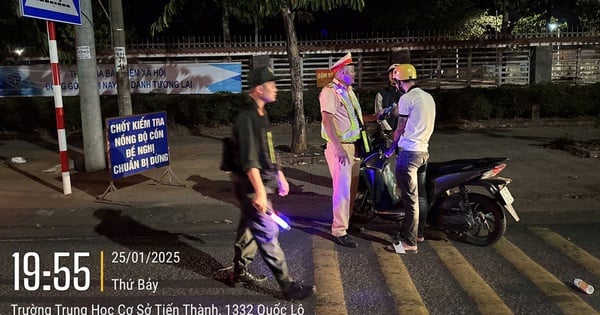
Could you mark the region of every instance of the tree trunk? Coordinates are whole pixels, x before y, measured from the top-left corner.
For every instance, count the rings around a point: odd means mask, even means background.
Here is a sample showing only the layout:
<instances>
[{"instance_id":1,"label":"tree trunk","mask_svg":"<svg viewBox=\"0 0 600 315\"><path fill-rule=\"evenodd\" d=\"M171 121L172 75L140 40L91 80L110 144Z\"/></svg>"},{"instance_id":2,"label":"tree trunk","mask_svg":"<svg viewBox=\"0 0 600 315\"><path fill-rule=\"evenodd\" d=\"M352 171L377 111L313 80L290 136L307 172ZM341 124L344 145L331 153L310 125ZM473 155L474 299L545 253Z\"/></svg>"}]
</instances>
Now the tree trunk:
<instances>
[{"instance_id":1,"label":"tree trunk","mask_svg":"<svg viewBox=\"0 0 600 315\"><path fill-rule=\"evenodd\" d=\"M306 124L303 105L303 86L301 72L301 62L295 30L294 23L294 18L293 14L288 7L284 7L282 11L282 16L286 32L287 52L291 73L291 90L294 109L294 119L292 123L292 135L291 152L297 154L306 151L307 145Z\"/></svg>"},{"instance_id":2,"label":"tree trunk","mask_svg":"<svg viewBox=\"0 0 600 315\"><path fill-rule=\"evenodd\" d=\"M501 34L506 35L504 36L509 35L509 30L510 12L508 6L504 6L503 11L501 29Z\"/></svg>"},{"instance_id":3,"label":"tree trunk","mask_svg":"<svg viewBox=\"0 0 600 315\"><path fill-rule=\"evenodd\" d=\"M227 48L231 42L231 37L229 23L229 12L228 8L224 5L223 6L222 21L223 40Z\"/></svg>"}]
</instances>

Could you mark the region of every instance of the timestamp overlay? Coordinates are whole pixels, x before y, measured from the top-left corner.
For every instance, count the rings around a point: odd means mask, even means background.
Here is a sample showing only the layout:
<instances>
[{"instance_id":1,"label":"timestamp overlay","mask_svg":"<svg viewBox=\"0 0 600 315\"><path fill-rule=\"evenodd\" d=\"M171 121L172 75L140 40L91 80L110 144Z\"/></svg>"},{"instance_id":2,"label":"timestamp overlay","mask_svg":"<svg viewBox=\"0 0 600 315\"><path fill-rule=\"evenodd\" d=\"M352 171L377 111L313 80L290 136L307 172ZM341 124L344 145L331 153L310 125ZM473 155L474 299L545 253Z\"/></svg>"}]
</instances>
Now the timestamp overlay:
<instances>
[{"instance_id":1,"label":"timestamp overlay","mask_svg":"<svg viewBox=\"0 0 600 315\"><path fill-rule=\"evenodd\" d=\"M131 233L104 235L93 233L80 237L67 237L13 238L0 240L0 315L188 315L221 314L313 314L315 310L299 301L290 301L283 298L275 281L258 254L252 270L270 277L268 281L256 287L230 284L229 275L233 251L233 236L213 235L199 237L153 230Z\"/></svg>"}]
</instances>

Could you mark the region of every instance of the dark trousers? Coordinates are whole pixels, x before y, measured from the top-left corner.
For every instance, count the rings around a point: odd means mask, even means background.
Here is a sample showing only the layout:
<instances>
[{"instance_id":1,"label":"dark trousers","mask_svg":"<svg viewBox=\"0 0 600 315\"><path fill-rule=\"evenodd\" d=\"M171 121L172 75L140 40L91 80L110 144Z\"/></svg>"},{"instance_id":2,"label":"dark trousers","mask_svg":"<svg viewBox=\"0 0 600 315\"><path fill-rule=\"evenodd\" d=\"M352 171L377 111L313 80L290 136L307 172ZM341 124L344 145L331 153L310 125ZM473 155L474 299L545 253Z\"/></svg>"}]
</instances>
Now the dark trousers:
<instances>
[{"instance_id":1,"label":"dark trousers","mask_svg":"<svg viewBox=\"0 0 600 315\"><path fill-rule=\"evenodd\" d=\"M420 202L418 173L420 168L425 168L429 157L428 152L419 152L402 150L397 156L396 169L396 178L398 187L401 191L401 199L406 215L403 224L403 233L405 241L408 245L413 246L417 244L416 239L420 231L422 236L426 218L427 207L419 206L424 202ZM423 213L422 220L420 213Z\"/></svg>"},{"instance_id":2,"label":"dark trousers","mask_svg":"<svg viewBox=\"0 0 600 315\"><path fill-rule=\"evenodd\" d=\"M252 201L255 194L252 186L248 179L244 176L232 175L235 195L240 204L241 214L236 236L236 241L234 245L234 272L238 273L242 273L246 271L250 263L254 260L257 250L259 250L265 262L272 272L280 286L284 289L288 288L293 281L289 275L285 255L278 240L279 230L279 226L270 217L254 208ZM272 209L271 201L269 200L268 205ZM273 192L267 188L268 194Z\"/></svg>"}]
</instances>

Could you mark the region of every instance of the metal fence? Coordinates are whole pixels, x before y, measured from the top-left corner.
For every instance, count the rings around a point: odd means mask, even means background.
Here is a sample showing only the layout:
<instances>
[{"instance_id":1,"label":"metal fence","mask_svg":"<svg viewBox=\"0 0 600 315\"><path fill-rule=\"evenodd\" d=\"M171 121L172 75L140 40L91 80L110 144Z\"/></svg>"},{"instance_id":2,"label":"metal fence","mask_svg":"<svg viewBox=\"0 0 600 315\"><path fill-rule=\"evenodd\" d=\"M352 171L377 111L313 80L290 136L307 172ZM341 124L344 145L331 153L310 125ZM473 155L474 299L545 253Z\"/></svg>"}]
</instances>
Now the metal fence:
<instances>
[{"instance_id":1,"label":"metal fence","mask_svg":"<svg viewBox=\"0 0 600 315\"><path fill-rule=\"evenodd\" d=\"M444 89L470 87L488 87L506 85L526 85L530 83L532 56L532 49L508 49L502 48L466 49L410 50L408 60L397 60L392 52L375 52L363 51L353 52L353 59L358 60L356 68L358 73L356 81L357 88L371 88L380 87L387 79L386 70L391 62L409 62L416 66L419 76L419 85L429 88L440 88ZM573 84L587 84L600 82L600 46L595 47L554 47L552 55L551 81ZM301 55L301 77L305 88L316 87L318 69L326 69L345 53L342 52L324 52L320 53L306 53ZM248 55L224 56L219 55L197 56L193 58L171 57L168 62L187 63L237 61L242 64L242 84L246 86L246 77L256 53L248 53ZM282 78L278 83L281 90L289 90L291 85L289 64L287 55L281 54L269 55L271 64L276 74ZM156 62L156 59L140 59L135 62Z\"/></svg>"},{"instance_id":2,"label":"metal fence","mask_svg":"<svg viewBox=\"0 0 600 315\"><path fill-rule=\"evenodd\" d=\"M355 84L360 88L372 88L381 86L387 80L385 72L390 63L409 62L415 65L419 74L420 85L433 88L487 87L505 85L526 85L530 82L534 48L542 46L552 47L551 70L551 81L575 84L587 84L600 82L600 35L572 29L568 32L554 33L538 33L503 36L492 34L478 39L461 39L454 35L431 33L394 35L390 34L346 34L337 38L315 38L299 40L300 60L302 80L305 88L316 87L316 69L326 69L347 52L351 51L356 62L358 75ZM162 62L184 63L238 61L242 63L242 85L246 87L246 75L251 66L253 58L257 56L269 56L271 64L277 74L283 78L278 85L283 91L290 88L290 72L285 39L280 36L270 36L256 37L234 37L233 42L225 43L219 37L201 38L182 38L174 40L151 41L128 44L128 57L131 63ZM104 60L112 62L109 56Z\"/></svg>"},{"instance_id":3,"label":"metal fence","mask_svg":"<svg viewBox=\"0 0 600 315\"><path fill-rule=\"evenodd\" d=\"M552 81L577 83L586 84L600 82L600 47L597 44L595 48L575 47L577 48L561 47L560 45L555 47L553 54L552 69Z\"/></svg>"},{"instance_id":4,"label":"metal fence","mask_svg":"<svg viewBox=\"0 0 600 315\"><path fill-rule=\"evenodd\" d=\"M311 34L298 37L298 44L302 49L313 51L321 47L339 47L343 46L366 47L407 45L411 46L426 45L448 45L452 43L460 45L471 45L475 42L479 45L495 44L499 45L506 44L519 44L537 42L570 42L574 39L579 42L592 42L598 44L600 33L576 28L569 28L569 30L520 33L516 34L509 34L491 33L476 37L466 37L458 33L434 31L422 31L418 32L408 31L397 33L390 32L382 33L337 33L326 36ZM232 37L230 42L225 42L221 36L189 36L173 38L154 38L134 43L128 43L127 49L147 51L157 49L161 50L176 49L226 49L232 52L239 49L246 50L252 50L276 48L285 48L287 42L283 35L267 35L255 36L244 35ZM112 47L103 47L110 50Z\"/></svg>"}]
</instances>

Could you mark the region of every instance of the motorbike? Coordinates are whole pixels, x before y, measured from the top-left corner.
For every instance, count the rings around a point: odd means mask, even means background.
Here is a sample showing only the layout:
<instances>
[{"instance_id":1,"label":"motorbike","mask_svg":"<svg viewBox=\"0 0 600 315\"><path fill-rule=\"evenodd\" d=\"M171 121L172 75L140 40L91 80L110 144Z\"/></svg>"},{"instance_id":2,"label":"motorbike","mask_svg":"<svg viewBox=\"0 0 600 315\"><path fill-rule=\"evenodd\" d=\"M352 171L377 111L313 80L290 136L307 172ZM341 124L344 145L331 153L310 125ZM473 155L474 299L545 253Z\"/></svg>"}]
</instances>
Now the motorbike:
<instances>
[{"instance_id":1,"label":"motorbike","mask_svg":"<svg viewBox=\"0 0 600 315\"><path fill-rule=\"evenodd\" d=\"M453 239L478 246L489 246L498 241L506 232L506 212L518 223L520 219L513 205L514 198L508 188L512 179L497 176L507 165L508 157L487 157L476 159L462 159L440 162L430 162L418 172L419 207L427 212L427 223L428 229L440 230ZM401 223L405 215L395 177L389 158L385 156L385 150L391 139L383 137L373 141L373 150L361 159L358 189L351 218L352 224L370 222L377 218Z\"/></svg>"}]
</instances>

